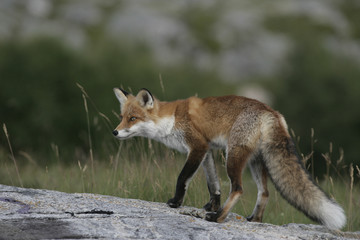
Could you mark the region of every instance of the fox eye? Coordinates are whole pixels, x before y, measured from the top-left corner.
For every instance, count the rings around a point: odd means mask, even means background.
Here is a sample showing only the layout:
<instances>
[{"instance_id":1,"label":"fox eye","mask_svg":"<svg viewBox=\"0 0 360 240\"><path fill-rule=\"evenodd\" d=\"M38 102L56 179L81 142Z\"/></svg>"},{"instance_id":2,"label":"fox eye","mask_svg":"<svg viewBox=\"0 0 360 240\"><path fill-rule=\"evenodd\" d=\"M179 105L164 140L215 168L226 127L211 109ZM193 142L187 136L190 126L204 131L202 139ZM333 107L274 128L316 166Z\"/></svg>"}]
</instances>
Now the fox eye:
<instances>
[{"instance_id":1,"label":"fox eye","mask_svg":"<svg viewBox=\"0 0 360 240\"><path fill-rule=\"evenodd\" d=\"M132 118L131 116L129 120L131 121L135 121L136 119L136 117L132 116Z\"/></svg>"}]
</instances>

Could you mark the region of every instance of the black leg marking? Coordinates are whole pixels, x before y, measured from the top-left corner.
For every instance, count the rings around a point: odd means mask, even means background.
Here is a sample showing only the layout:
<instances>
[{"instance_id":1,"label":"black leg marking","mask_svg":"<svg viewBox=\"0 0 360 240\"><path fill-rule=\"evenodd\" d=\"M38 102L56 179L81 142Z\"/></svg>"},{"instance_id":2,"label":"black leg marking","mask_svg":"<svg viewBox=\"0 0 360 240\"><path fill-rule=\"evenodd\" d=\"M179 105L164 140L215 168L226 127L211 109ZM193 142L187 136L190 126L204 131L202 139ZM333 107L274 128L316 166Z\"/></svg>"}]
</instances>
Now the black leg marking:
<instances>
[{"instance_id":1,"label":"black leg marking","mask_svg":"<svg viewBox=\"0 0 360 240\"><path fill-rule=\"evenodd\" d=\"M187 160L178 178L177 182L175 195L172 199L168 200L167 204L171 207L174 208L180 207L182 203L186 192L187 187L192 177L198 168L203 159L205 154L206 154L206 148L205 150L201 150L193 151L190 152Z\"/></svg>"},{"instance_id":2,"label":"black leg marking","mask_svg":"<svg viewBox=\"0 0 360 240\"><path fill-rule=\"evenodd\" d=\"M216 212L220 207L221 202L220 204L221 199L220 201L221 196L219 195L214 195L210 197L210 201L206 204L205 204L203 208L207 211L210 212Z\"/></svg>"}]
</instances>

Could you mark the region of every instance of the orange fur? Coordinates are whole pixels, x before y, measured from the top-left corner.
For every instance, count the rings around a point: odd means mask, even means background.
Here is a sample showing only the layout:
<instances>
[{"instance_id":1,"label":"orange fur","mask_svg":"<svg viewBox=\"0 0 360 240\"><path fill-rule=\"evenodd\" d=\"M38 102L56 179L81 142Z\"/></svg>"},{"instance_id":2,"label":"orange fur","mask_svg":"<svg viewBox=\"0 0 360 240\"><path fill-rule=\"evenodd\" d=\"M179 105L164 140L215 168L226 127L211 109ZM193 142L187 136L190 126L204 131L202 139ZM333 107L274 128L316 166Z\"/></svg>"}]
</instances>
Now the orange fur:
<instances>
[{"instance_id":1,"label":"orange fur","mask_svg":"<svg viewBox=\"0 0 360 240\"><path fill-rule=\"evenodd\" d=\"M141 136L151 138L161 142L168 146L188 154L187 160L178 178L175 196L167 202L170 207L178 207L182 204L188 184L200 165L204 167L211 199L204 207L207 211L213 212L206 215L206 220L221 222L225 220L229 212L243 192L242 181L242 173L248 162L258 189L258 198L252 214L247 220L261 222L269 194L267 188L267 175L272 179L276 187L285 199L312 219L322 223L331 228L341 228L345 223L346 219L341 207L327 197L311 179L298 157L292 140L288 132L286 123L282 115L268 106L256 100L237 96L210 97L202 99L196 97L170 102L163 102L153 97L149 90L143 89L135 97L120 89L114 89L115 94L120 102L121 106L122 121L115 129L113 134L120 139L125 139L135 136ZM218 147L225 148L227 156L227 172L231 182L231 191L227 200L222 208L220 208L220 185L217 178L212 156L211 149Z\"/></svg>"}]
</instances>

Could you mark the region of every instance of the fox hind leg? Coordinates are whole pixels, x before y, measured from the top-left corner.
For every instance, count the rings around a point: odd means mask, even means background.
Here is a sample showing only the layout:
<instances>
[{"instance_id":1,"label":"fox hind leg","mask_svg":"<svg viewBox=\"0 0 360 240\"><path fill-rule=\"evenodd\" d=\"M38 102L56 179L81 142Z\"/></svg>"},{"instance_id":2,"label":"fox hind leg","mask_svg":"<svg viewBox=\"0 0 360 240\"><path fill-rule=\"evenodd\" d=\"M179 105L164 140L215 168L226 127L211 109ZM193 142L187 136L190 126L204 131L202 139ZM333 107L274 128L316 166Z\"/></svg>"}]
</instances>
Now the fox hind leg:
<instances>
[{"instance_id":1,"label":"fox hind leg","mask_svg":"<svg viewBox=\"0 0 360 240\"><path fill-rule=\"evenodd\" d=\"M262 159L262 155L258 153L249 163L249 167L251 171L252 176L257 185L258 191L257 200L252 214L248 217L247 218L248 221L258 222L262 222L263 214L268 201L269 193L267 187L267 171Z\"/></svg>"},{"instance_id":2,"label":"fox hind leg","mask_svg":"<svg viewBox=\"0 0 360 240\"><path fill-rule=\"evenodd\" d=\"M220 206L220 184L217 176L216 171L214 160L211 151L208 151L202 163L203 168L206 176L207 184L210 195L210 201L206 204L205 204L203 208L207 211L214 212L218 210Z\"/></svg>"}]
</instances>

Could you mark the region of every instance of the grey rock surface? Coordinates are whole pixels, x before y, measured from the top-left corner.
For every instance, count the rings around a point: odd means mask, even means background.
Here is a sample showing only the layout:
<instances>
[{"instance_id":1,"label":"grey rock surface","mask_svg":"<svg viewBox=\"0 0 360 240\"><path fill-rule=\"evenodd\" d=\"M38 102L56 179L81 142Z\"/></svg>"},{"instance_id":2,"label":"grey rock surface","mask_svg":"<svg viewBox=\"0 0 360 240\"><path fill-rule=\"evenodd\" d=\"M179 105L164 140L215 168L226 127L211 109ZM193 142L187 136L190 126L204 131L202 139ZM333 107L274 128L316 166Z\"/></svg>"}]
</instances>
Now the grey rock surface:
<instances>
[{"instance_id":1,"label":"grey rock surface","mask_svg":"<svg viewBox=\"0 0 360 240\"><path fill-rule=\"evenodd\" d=\"M72 194L54 191L22 188L0 185L0 239L87 239L92 238L115 239L352 239L360 239L360 234L331 231L322 226L298 224L289 224L282 226L260 223L249 223L242 217L232 213L224 223L220 224L206 221L200 218L205 214L203 210L187 207L182 207L178 209L170 209L166 204L91 194L78 193Z\"/></svg>"}]
</instances>

